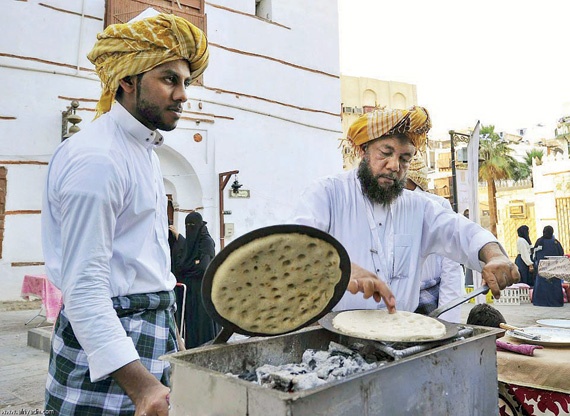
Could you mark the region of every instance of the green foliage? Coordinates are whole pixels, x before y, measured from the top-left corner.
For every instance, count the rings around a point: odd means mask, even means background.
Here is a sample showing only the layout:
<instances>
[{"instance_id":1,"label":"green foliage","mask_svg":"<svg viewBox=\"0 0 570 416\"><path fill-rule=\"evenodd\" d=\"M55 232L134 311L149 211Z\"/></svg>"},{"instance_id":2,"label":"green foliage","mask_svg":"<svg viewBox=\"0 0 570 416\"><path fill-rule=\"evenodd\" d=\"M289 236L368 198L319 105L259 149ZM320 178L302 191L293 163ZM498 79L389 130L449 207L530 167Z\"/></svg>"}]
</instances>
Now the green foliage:
<instances>
[{"instance_id":1,"label":"green foliage","mask_svg":"<svg viewBox=\"0 0 570 416\"><path fill-rule=\"evenodd\" d=\"M532 176L532 171L531 167L526 163L515 161L511 168L511 176L510 178L516 182L521 181L527 179Z\"/></svg>"},{"instance_id":2,"label":"green foliage","mask_svg":"<svg viewBox=\"0 0 570 416\"><path fill-rule=\"evenodd\" d=\"M482 160L479 166L479 179L487 182L492 181L512 178L515 171L519 170L518 162L510 155L511 149L506 142L501 139L499 135L495 133L493 124L488 126L481 126L480 135L479 155Z\"/></svg>"},{"instance_id":3,"label":"green foliage","mask_svg":"<svg viewBox=\"0 0 570 416\"><path fill-rule=\"evenodd\" d=\"M543 150L537 149L536 148L526 152L526 154L524 158L526 164L530 167L532 167L533 161L534 160L536 160L536 165L541 165L544 154Z\"/></svg>"}]
</instances>

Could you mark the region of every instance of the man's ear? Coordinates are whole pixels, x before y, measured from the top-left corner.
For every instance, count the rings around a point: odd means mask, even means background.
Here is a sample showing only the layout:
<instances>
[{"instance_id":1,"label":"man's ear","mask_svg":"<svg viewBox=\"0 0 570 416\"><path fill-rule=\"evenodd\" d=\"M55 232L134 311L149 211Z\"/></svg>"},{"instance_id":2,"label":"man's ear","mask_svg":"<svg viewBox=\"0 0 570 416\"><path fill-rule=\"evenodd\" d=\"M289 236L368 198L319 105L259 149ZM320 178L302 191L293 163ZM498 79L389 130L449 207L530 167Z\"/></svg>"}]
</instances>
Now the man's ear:
<instances>
[{"instance_id":1,"label":"man's ear","mask_svg":"<svg viewBox=\"0 0 570 416\"><path fill-rule=\"evenodd\" d=\"M133 92L135 87L133 77L129 76L127 76L119 81L119 84L123 90L127 93L131 93Z\"/></svg>"}]
</instances>

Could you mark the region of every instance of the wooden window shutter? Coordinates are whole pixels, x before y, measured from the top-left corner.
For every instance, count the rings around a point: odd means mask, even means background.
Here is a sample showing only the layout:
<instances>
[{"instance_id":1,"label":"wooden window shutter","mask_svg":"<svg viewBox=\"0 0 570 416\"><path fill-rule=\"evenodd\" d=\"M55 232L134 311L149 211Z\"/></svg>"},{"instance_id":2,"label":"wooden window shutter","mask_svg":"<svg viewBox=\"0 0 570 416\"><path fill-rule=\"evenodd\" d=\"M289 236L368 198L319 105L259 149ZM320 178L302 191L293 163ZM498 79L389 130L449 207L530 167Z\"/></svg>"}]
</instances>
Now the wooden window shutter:
<instances>
[{"instance_id":1,"label":"wooden window shutter","mask_svg":"<svg viewBox=\"0 0 570 416\"><path fill-rule=\"evenodd\" d=\"M111 24L121 23L125 23L137 16L149 7L151 7L161 13L174 14L187 20L207 34L206 22L206 16L204 12L204 0L106 0L105 27ZM201 75L191 82L195 85L203 85L203 76Z\"/></svg>"},{"instance_id":2,"label":"wooden window shutter","mask_svg":"<svg viewBox=\"0 0 570 416\"><path fill-rule=\"evenodd\" d=\"M170 13L184 18L207 33L206 28L206 20L204 12L204 0L106 0L105 27L111 24L127 22L141 13L148 8L151 7L160 12L165 13Z\"/></svg>"}]
</instances>

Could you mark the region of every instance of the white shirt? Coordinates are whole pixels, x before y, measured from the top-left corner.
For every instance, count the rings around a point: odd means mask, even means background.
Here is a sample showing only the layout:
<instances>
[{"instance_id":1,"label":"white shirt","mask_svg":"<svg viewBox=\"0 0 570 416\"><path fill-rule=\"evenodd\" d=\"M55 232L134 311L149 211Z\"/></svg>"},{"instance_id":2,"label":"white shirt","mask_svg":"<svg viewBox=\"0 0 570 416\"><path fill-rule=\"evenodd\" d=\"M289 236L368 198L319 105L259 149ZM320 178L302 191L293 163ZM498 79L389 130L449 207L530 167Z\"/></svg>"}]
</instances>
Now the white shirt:
<instances>
[{"instance_id":1,"label":"white shirt","mask_svg":"<svg viewBox=\"0 0 570 416\"><path fill-rule=\"evenodd\" d=\"M518 237L517 242L517 250L518 254L520 254L522 259L527 266L529 266L533 264L532 260L531 259L531 247L532 247L524 238L520 237Z\"/></svg>"},{"instance_id":2,"label":"white shirt","mask_svg":"<svg viewBox=\"0 0 570 416\"><path fill-rule=\"evenodd\" d=\"M466 218L417 193L406 190L388 207L391 213L390 229L384 229L384 239L379 238L379 228L384 227L374 216L374 208L379 212L382 208L373 207L369 199L363 195L356 171L352 170L335 176L326 177L316 181L302 194L292 222L315 227L327 232L337 239L346 249L351 261L374 273L389 285L396 298L397 309L414 312L419 302L421 266L425 257L432 253L437 253L476 270L482 270L482 264L478 258L479 251L486 243L498 241L492 234ZM378 304L372 298L365 300L361 292L354 295L347 291L334 310L360 309L373 309L385 307L383 302Z\"/></svg>"},{"instance_id":3,"label":"white shirt","mask_svg":"<svg viewBox=\"0 0 570 416\"><path fill-rule=\"evenodd\" d=\"M163 142L160 133L147 129L117 102L111 110L62 143L56 150L49 165L42 212L42 239L46 269L49 280L62 291L66 314L72 325L76 337L87 354L92 382L96 381L125 365L140 358L131 339L127 336L112 305L111 297L171 290L177 281L170 271L170 260L167 229L167 202L158 158L153 148Z\"/></svg>"},{"instance_id":4,"label":"white shirt","mask_svg":"<svg viewBox=\"0 0 570 416\"><path fill-rule=\"evenodd\" d=\"M424 262L421 269L421 281L428 281L440 276L438 307L440 307L460 296L464 295L464 284L465 278L462 266L458 263L437 254L432 254L427 257ZM425 197L433 200L448 210L453 210L448 200L440 196L422 191L418 186L414 191ZM449 322L453 322L457 323L461 322L461 308L456 307L440 315L439 318Z\"/></svg>"}]
</instances>

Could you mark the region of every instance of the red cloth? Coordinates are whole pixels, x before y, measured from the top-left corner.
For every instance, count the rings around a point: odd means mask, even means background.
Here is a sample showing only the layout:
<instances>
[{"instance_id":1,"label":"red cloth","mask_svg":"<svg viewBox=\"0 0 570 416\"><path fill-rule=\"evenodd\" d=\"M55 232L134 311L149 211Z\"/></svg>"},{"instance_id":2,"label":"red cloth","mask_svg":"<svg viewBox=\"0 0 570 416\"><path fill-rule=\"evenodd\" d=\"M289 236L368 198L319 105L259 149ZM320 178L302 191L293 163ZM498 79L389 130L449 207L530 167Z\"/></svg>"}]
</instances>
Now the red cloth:
<instances>
[{"instance_id":1,"label":"red cloth","mask_svg":"<svg viewBox=\"0 0 570 416\"><path fill-rule=\"evenodd\" d=\"M535 416L550 415L566 415L570 414L570 395L557 392L521 386L499 382L499 416L528 415Z\"/></svg>"},{"instance_id":2,"label":"red cloth","mask_svg":"<svg viewBox=\"0 0 570 416\"><path fill-rule=\"evenodd\" d=\"M530 356L534 355L533 354L535 349L543 349L543 346L538 345L522 344L517 345L513 344L500 340L496 340L497 350L500 351L509 351Z\"/></svg>"},{"instance_id":3,"label":"red cloth","mask_svg":"<svg viewBox=\"0 0 570 416\"><path fill-rule=\"evenodd\" d=\"M48 280L46 275L25 275L21 291L21 297L27 299L31 296L40 297L46 313L46 320L52 323L56 320L62 305L62 295L60 290L58 289Z\"/></svg>"}]
</instances>

